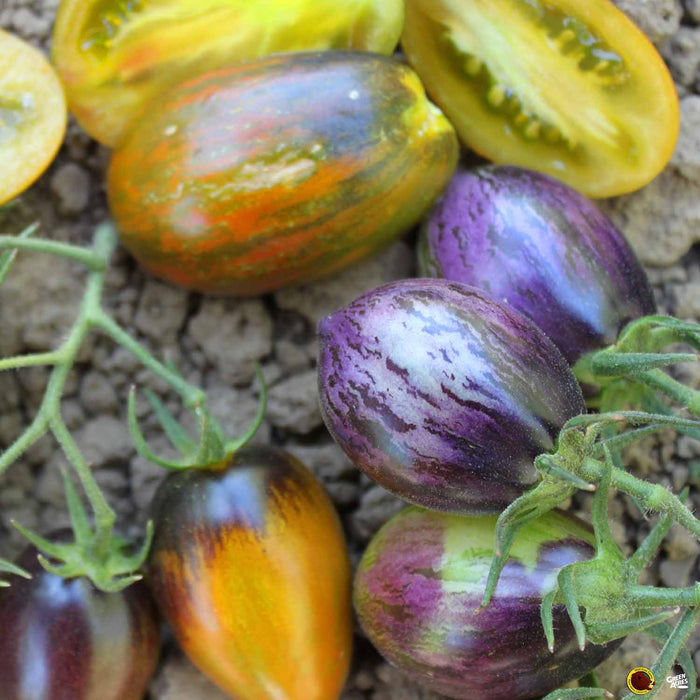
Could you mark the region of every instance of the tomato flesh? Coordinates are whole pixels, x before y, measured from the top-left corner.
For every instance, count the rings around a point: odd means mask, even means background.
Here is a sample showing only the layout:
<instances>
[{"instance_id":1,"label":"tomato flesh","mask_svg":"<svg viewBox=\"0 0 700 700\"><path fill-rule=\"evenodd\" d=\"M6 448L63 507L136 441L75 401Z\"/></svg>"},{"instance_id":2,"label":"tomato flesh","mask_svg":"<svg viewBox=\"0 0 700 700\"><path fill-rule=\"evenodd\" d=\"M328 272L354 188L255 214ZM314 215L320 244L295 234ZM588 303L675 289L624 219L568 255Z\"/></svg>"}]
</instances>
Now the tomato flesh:
<instances>
[{"instance_id":1,"label":"tomato flesh","mask_svg":"<svg viewBox=\"0 0 700 700\"><path fill-rule=\"evenodd\" d=\"M518 165L549 174L594 197L612 196L635 190L653 178L669 161L679 132L678 101L673 82L660 56L639 29L607 0L547 0L408 0L402 44L409 60L426 85L429 93L452 121L464 143L493 161Z\"/></svg>"},{"instance_id":2,"label":"tomato flesh","mask_svg":"<svg viewBox=\"0 0 700 700\"><path fill-rule=\"evenodd\" d=\"M59 79L52 67L39 51L19 38L0 29L0 206L29 187L44 171L53 159L63 139L66 127L67 113L65 98Z\"/></svg>"},{"instance_id":3,"label":"tomato flesh","mask_svg":"<svg viewBox=\"0 0 700 700\"><path fill-rule=\"evenodd\" d=\"M335 49L354 49L390 54L397 44L403 21L403 2L397 0L256 0L63 0L58 13L53 40L53 60L66 85L70 108L85 130L98 141L110 146L118 145L128 126L145 105L167 87L189 77L230 63L257 58L276 52Z\"/></svg>"}]
</instances>

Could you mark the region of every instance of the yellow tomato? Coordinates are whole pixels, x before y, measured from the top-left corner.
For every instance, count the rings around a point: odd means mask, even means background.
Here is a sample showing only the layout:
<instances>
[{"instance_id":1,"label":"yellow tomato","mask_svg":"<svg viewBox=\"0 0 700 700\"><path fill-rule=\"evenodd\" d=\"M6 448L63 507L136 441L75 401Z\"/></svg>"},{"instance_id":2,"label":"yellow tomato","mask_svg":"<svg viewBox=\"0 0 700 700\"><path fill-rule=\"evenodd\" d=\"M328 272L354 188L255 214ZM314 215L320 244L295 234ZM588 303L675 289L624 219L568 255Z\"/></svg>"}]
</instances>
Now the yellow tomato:
<instances>
[{"instance_id":1,"label":"yellow tomato","mask_svg":"<svg viewBox=\"0 0 700 700\"><path fill-rule=\"evenodd\" d=\"M244 447L227 462L207 469L180 470L169 475L157 490L153 506L155 532L148 565L148 579L158 605L182 647L200 670L236 700L336 700L343 689L352 654L351 573L343 531L330 499L308 469L288 453L268 447Z\"/></svg>"},{"instance_id":2,"label":"yellow tomato","mask_svg":"<svg viewBox=\"0 0 700 700\"><path fill-rule=\"evenodd\" d=\"M39 50L17 37L0 28L0 206L29 187L45 170L53 159L64 137L67 119L66 101L58 76Z\"/></svg>"},{"instance_id":3,"label":"yellow tomato","mask_svg":"<svg viewBox=\"0 0 700 700\"><path fill-rule=\"evenodd\" d=\"M494 161L527 167L556 177L592 197L614 196L640 188L660 172L671 157L677 139L679 124L678 100L672 80L662 59L641 31L609 0L407 0L402 44L409 61L424 82L430 95L452 122L464 144Z\"/></svg>"},{"instance_id":4,"label":"yellow tomato","mask_svg":"<svg viewBox=\"0 0 700 700\"><path fill-rule=\"evenodd\" d=\"M167 86L179 82L185 78L229 63L257 58L276 52L335 49L354 49L390 54L397 44L403 21L403 1L398 0L63 0L58 11L53 40L53 60L66 86L70 108L84 129L97 140L109 146L117 146L130 120Z\"/></svg>"}]
</instances>

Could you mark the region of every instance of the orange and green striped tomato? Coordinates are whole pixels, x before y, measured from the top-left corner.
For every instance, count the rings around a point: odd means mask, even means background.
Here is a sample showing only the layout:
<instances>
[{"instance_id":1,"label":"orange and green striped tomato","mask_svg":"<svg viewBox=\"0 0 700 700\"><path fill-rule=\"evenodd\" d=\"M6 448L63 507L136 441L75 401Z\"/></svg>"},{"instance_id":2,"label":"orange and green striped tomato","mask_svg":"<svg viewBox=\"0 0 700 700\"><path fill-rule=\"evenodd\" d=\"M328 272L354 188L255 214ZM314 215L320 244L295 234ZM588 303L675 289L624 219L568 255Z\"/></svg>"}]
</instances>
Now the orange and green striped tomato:
<instances>
[{"instance_id":1,"label":"orange and green striped tomato","mask_svg":"<svg viewBox=\"0 0 700 700\"><path fill-rule=\"evenodd\" d=\"M373 53L333 52L283 54L206 73L169 91L141 120L113 156L108 175L108 198L123 244L147 270L167 281L206 293L248 296L323 277L380 249L415 225L444 189L457 164L458 146L454 131L440 111L428 101L416 73L398 60Z\"/></svg>"},{"instance_id":2,"label":"orange and green striped tomato","mask_svg":"<svg viewBox=\"0 0 700 700\"><path fill-rule=\"evenodd\" d=\"M153 503L155 535L147 572L154 596L184 650L201 671L236 700L336 700L347 676L352 648L351 575L342 528L328 496L308 470L291 455L268 447L243 448L221 469L192 470L171 474L160 486Z\"/></svg>"},{"instance_id":3,"label":"orange and green striped tomato","mask_svg":"<svg viewBox=\"0 0 700 700\"><path fill-rule=\"evenodd\" d=\"M187 78L227 64L285 51L341 49L363 50L390 54L396 46L403 26L404 0L62 0L57 15L52 45L52 57L65 85L71 110L85 130L98 141L112 147L118 144L139 112L168 86Z\"/></svg>"}]
</instances>

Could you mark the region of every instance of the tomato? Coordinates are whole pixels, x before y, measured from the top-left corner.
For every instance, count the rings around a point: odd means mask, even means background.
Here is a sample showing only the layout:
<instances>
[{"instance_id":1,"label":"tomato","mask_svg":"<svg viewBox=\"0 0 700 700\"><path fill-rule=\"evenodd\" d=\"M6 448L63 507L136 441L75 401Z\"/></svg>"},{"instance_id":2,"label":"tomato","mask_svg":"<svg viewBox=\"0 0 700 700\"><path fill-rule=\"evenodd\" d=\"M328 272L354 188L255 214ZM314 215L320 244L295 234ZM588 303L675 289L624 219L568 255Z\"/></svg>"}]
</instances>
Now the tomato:
<instances>
[{"instance_id":1,"label":"tomato","mask_svg":"<svg viewBox=\"0 0 700 700\"><path fill-rule=\"evenodd\" d=\"M440 201L423 225L419 250L419 267L424 274L453 280L476 287L531 318L557 346L572 366L583 354L615 343L621 330L629 321L655 312L656 308L650 284L632 249L615 225L587 199L571 188L542 174L510 166L490 166L457 173Z\"/></svg>"},{"instance_id":2,"label":"tomato","mask_svg":"<svg viewBox=\"0 0 700 700\"><path fill-rule=\"evenodd\" d=\"M108 173L108 200L123 244L146 269L169 282L211 294L253 295L323 277L384 247L415 225L447 184L457 164L458 148L455 133L441 112L428 101L416 73L396 59L363 52L329 51L313 53L282 54L209 72L176 87L161 97L158 107L144 117L115 152Z\"/></svg>"},{"instance_id":3,"label":"tomato","mask_svg":"<svg viewBox=\"0 0 700 700\"><path fill-rule=\"evenodd\" d=\"M463 513L498 513L537 481L534 457L551 450L565 421L585 411L583 398L573 373L556 347L531 321L473 288L439 279L410 279L391 283L367 292L346 307L320 320L318 369L320 406L329 431L354 464L383 487L407 501L430 508Z\"/></svg>"},{"instance_id":4,"label":"tomato","mask_svg":"<svg viewBox=\"0 0 700 700\"><path fill-rule=\"evenodd\" d=\"M518 165L546 173L595 198L617 195L641 188L661 171L672 155L679 131L679 107L673 81L661 57L640 30L609 0L407 0L402 46L410 62L424 82L431 97L442 107L466 145L495 162Z\"/></svg>"},{"instance_id":5,"label":"tomato","mask_svg":"<svg viewBox=\"0 0 700 700\"><path fill-rule=\"evenodd\" d=\"M564 605L555 605L553 612L557 637L553 654L549 652L540 617L540 604L544 595L553 589L558 571L565 565L589 559L594 555L592 531L585 523L563 512L553 511L524 527L517 537L489 606L479 610L492 555L496 516L462 517L411 507L394 516L373 538L358 568L354 588L355 604L362 628L385 658L415 680L451 698L487 698L491 700L518 700L538 697L592 670L621 643L621 639L604 646L590 644L581 652Z\"/></svg>"},{"instance_id":6,"label":"tomato","mask_svg":"<svg viewBox=\"0 0 700 700\"><path fill-rule=\"evenodd\" d=\"M39 50L0 28L0 206L29 187L46 169L53 159L61 144L66 130L67 116L65 97L58 76Z\"/></svg>"},{"instance_id":7,"label":"tomato","mask_svg":"<svg viewBox=\"0 0 700 700\"><path fill-rule=\"evenodd\" d=\"M161 609L184 650L201 671L233 697L243 700L274 697L280 700L328 700L339 697L351 660L352 627L350 569L342 530L330 500L308 470L291 455L271 448L245 447L217 469L196 469L173 473L160 485L153 502L155 536L148 566L150 584Z\"/></svg>"},{"instance_id":8,"label":"tomato","mask_svg":"<svg viewBox=\"0 0 700 700\"><path fill-rule=\"evenodd\" d=\"M2 700L142 700L157 664L160 642L159 626L155 607L144 583L138 582L118 593L104 593L94 588L90 582L82 578L67 580L46 572L37 562L37 552L32 549L24 553L18 563L34 576L31 580L13 579L11 587L0 591L0 675Z\"/></svg>"},{"instance_id":9,"label":"tomato","mask_svg":"<svg viewBox=\"0 0 700 700\"><path fill-rule=\"evenodd\" d=\"M403 21L403 1L397 0L208 0L63 0L58 11L53 39L53 60L66 86L71 111L89 134L106 145L115 146L121 141L129 124L144 107L167 87L186 78L233 62L257 58L276 52L331 49L354 49L390 54L397 44Z\"/></svg>"}]
</instances>

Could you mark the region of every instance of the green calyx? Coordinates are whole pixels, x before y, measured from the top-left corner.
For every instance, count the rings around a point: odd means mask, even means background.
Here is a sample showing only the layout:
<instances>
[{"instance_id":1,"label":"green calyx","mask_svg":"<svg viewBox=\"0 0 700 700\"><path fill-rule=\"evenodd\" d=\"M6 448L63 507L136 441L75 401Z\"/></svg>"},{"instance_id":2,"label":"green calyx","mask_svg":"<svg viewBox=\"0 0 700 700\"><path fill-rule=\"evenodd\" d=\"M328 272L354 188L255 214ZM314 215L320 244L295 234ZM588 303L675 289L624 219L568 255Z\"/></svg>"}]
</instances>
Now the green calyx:
<instances>
[{"instance_id":1,"label":"green calyx","mask_svg":"<svg viewBox=\"0 0 700 700\"><path fill-rule=\"evenodd\" d=\"M128 553L128 542L113 534L105 544L101 540L100 533L93 529L83 504L66 472L62 471L64 486L74 538L73 542L65 544L53 543L15 522L11 523L40 551L39 560L44 569L51 573L64 578L87 577L99 589L106 592L117 592L143 578L139 572L145 561L149 551L153 535L153 524L149 521L147 525L145 539L140 549L135 553Z\"/></svg>"},{"instance_id":2,"label":"green calyx","mask_svg":"<svg viewBox=\"0 0 700 700\"><path fill-rule=\"evenodd\" d=\"M11 574L23 577L28 579L32 578L30 574L19 567L0 558L0 574ZM0 578L0 588L4 587L8 587L10 583Z\"/></svg>"},{"instance_id":3,"label":"green calyx","mask_svg":"<svg viewBox=\"0 0 700 700\"><path fill-rule=\"evenodd\" d=\"M627 559L613 539L608 522L608 502L614 466L611 451L606 445L605 472L594 497L592 516L596 541L596 554L592 559L563 567L559 572L555 588L544 597L541 608L543 625L550 650L554 650L555 642L552 611L553 603L564 603L577 635L579 645L583 650L587 640L597 644L602 644L661 622L675 614L679 605L700 606L700 587L676 590L640 586L637 581L642 570L649 562L672 523L671 516L663 516L632 557ZM652 613L651 608L670 606L670 610Z\"/></svg>"},{"instance_id":4,"label":"green calyx","mask_svg":"<svg viewBox=\"0 0 700 700\"><path fill-rule=\"evenodd\" d=\"M128 403L128 416L129 428L136 448L140 455L149 461L171 470L194 469L214 469L225 466L236 451L242 447L254 436L265 415L267 399L266 386L261 369L256 364L255 373L261 388L258 409L249 427L242 435L232 439L226 439L223 429L203 404L197 404L193 409L198 422L199 438L196 442L182 427L156 396L150 391L146 391L146 397L167 436L173 445L180 453L180 458L169 460L155 455L149 448L145 438L138 425L136 410L135 388L130 391Z\"/></svg>"},{"instance_id":5,"label":"green calyx","mask_svg":"<svg viewBox=\"0 0 700 700\"><path fill-rule=\"evenodd\" d=\"M700 606L700 583L688 588L671 589L640 585L638 581L641 571L652 559L672 524L677 522L700 539L700 523L684 504L687 489L678 498L661 486L648 483L628 473L622 467L620 449L667 426L698 430L700 422L674 416L636 412L615 412L575 417L564 426L555 453L541 455L534 461L541 478L535 487L516 500L499 516L496 527L496 546L481 607L489 603L514 540L523 526L563 502L578 489L594 490L592 517L595 540L595 557L563 567L558 574L555 587L543 598L541 609L542 623L550 650L554 650L556 642L553 624L553 605L564 604L581 648L588 642L603 644L635 632L650 630L665 630L664 639L669 651L657 661L662 672L678 658L681 663L688 660L683 648L686 637L686 616L696 616ZM643 511L653 511L661 514L659 521L633 555L627 559L614 540L609 526L608 501L612 486L627 493ZM581 688L579 694L559 695L557 691L549 697L604 697L601 689ZM685 606L687 613L673 630L662 624ZM686 671L695 685L695 670ZM633 428L627 432L617 433L621 426Z\"/></svg>"},{"instance_id":6,"label":"green calyx","mask_svg":"<svg viewBox=\"0 0 700 700\"><path fill-rule=\"evenodd\" d=\"M679 363L700 361L700 325L664 316L647 316L631 322L621 333L616 343L610 347L589 354L580 359L573 370L580 382L599 387L599 392L594 401L594 406L605 412L623 408L638 408L654 412L670 411L666 403L660 400L659 395L685 409L693 416L700 417L700 391L694 390L675 380L661 369ZM664 349L673 344L687 345L692 352L668 352Z\"/></svg>"}]
</instances>

